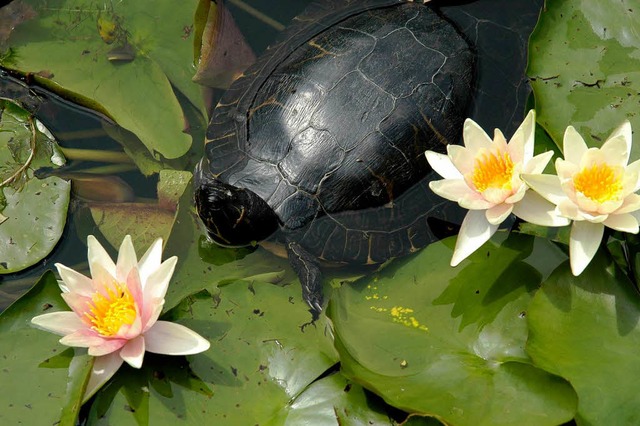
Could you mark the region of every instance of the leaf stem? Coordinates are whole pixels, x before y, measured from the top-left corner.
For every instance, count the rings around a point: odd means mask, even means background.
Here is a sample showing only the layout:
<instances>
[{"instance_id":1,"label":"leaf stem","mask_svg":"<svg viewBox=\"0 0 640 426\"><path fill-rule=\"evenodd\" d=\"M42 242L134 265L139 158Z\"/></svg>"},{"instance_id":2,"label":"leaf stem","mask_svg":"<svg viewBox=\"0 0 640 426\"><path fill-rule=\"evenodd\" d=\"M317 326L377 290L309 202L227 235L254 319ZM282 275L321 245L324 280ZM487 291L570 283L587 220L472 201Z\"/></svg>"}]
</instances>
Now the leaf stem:
<instances>
[{"instance_id":1,"label":"leaf stem","mask_svg":"<svg viewBox=\"0 0 640 426\"><path fill-rule=\"evenodd\" d=\"M113 163L132 164L133 162L129 156L126 153L106 150L81 149L73 148L68 148L60 147L63 153L67 159L74 160L93 161L100 162Z\"/></svg>"},{"instance_id":2,"label":"leaf stem","mask_svg":"<svg viewBox=\"0 0 640 426\"><path fill-rule=\"evenodd\" d=\"M284 25L258 10L249 5L242 0L229 0L229 2L233 4L237 7L243 10L254 17L281 32L285 27Z\"/></svg>"}]
</instances>

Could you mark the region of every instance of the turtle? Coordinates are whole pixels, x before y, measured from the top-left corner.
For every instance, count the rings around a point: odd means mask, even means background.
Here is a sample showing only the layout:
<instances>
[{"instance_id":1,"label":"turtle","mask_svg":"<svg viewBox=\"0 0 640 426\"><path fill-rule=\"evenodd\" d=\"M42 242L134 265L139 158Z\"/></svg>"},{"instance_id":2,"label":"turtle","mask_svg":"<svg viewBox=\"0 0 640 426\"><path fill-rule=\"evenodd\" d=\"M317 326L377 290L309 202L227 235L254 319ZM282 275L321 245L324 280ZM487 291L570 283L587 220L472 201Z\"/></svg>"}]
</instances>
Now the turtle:
<instances>
[{"instance_id":1,"label":"turtle","mask_svg":"<svg viewBox=\"0 0 640 426\"><path fill-rule=\"evenodd\" d=\"M433 194L427 184L435 176L424 155L426 150L444 151L448 143L458 143L472 94L475 65L474 49L456 27L428 4L403 0L329 0L313 2L282 34L278 42L272 46L230 86L212 112L207 131L203 158L195 169L195 207L210 239L223 246L244 246L258 243L287 257L301 282L303 299L309 304L314 321L323 310L322 265L375 265L414 252L438 239L439 219L446 219L444 201Z\"/></svg>"}]
</instances>

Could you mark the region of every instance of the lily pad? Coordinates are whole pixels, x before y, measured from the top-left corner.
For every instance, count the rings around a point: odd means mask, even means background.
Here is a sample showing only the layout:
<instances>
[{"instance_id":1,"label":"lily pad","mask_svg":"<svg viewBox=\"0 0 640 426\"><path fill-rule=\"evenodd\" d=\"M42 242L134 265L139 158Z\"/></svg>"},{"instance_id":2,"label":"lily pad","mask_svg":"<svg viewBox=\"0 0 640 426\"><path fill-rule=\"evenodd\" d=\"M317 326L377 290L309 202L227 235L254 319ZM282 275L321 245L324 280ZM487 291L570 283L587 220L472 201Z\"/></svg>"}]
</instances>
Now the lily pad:
<instances>
[{"instance_id":1,"label":"lily pad","mask_svg":"<svg viewBox=\"0 0 640 426\"><path fill-rule=\"evenodd\" d=\"M2 169L0 176L4 184L0 186L0 212L4 218L0 222L0 275L22 270L37 263L48 255L58 243L65 225L70 197L70 185L67 181L53 176L41 180L33 177L32 169L45 165L57 167L64 161L53 140L46 135L35 129L36 123L29 124L25 111L12 107L3 109L2 120L0 124L0 165Z\"/></svg>"},{"instance_id":2,"label":"lily pad","mask_svg":"<svg viewBox=\"0 0 640 426\"><path fill-rule=\"evenodd\" d=\"M29 292L0 315L0 359L2 359L2 383L11 383L11 391L3 394L3 407L0 411L0 423L8 425L27 424L55 425L63 417L68 420L62 424L73 425L79 412L84 382L90 370L89 357L85 355L78 357L75 361L70 361L74 351L70 349L66 351L58 342L59 336L30 327L30 319L45 312L68 309L61 296L54 274L48 271ZM73 377L69 377L69 362L74 362Z\"/></svg>"},{"instance_id":3,"label":"lily pad","mask_svg":"<svg viewBox=\"0 0 640 426\"><path fill-rule=\"evenodd\" d=\"M191 31L197 0L189 0L176 7L172 2L155 4L151 7L143 2L115 2L64 0L47 1L31 0L25 2L37 12L37 18L24 22L14 30L7 44L13 53L4 65L21 72L32 73L38 82L70 99L108 114L121 126L137 135L151 153L170 159L178 158L185 154L191 145L191 137L183 132L184 125L182 109L174 91L179 90L204 116L204 108L199 87L190 81L193 71L193 43Z\"/></svg>"},{"instance_id":4,"label":"lily pad","mask_svg":"<svg viewBox=\"0 0 640 426\"><path fill-rule=\"evenodd\" d=\"M577 418L578 424L590 425L607 424L636 424L640 422L638 383L640 372L640 297L633 284L602 251L592 261L588 268L578 277L573 277L567 264L560 266L544 284L531 303L528 318L531 333L526 349L536 364L548 371L566 378L576 390L579 400Z\"/></svg>"},{"instance_id":5,"label":"lily pad","mask_svg":"<svg viewBox=\"0 0 640 426\"><path fill-rule=\"evenodd\" d=\"M387 403L410 412L437 417L448 424L465 425L557 425L574 418L576 395L567 382L534 366L524 350L527 334L526 316L529 302L543 279L562 258L550 243L527 236L512 234L506 241L492 240L456 269L449 267L451 239L433 244L408 260L388 267L372 278L339 289L330 304L329 314L335 326L336 342L345 375L382 396Z\"/></svg>"},{"instance_id":6,"label":"lily pad","mask_svg":"<svg viewBox=\"0 0 640 426\"><path fill-rule=\"evenodd\" d=\"M547 2L530 42L530 62L527 70L535 96L539 123L546 129L557 144L561 146L563 133L568 125L574 126L590 146L600 146L612 130L625 119L629 119L634 128L640 128L639 104L637 94L640 89L640 35L631 29L640 27L640 8L632 3L609 0L596 1L586 0L558 0ZM636 144L632 151L632 159L640 159L640 146Z\"/></svg>"},{"instance_id":7,"label":"lily pad","mask_svg":"<svg viewBox=\"0 0 640 426\"><path fill-rule=\"evenodd\" d=\"M327 320L323 319L301 331L299 325L310 319L309 314L303 305L290 303L291 298L299 296L299 288L293 286L281 287L268 283L239 281L225 286L215 293L201 292L188 298L164 317L184 324L212 342L211 349L204 353L187 357L188 364L181 367L192 379L191 384L182 384L175 378L176 374L166 373L177 363L164 358L146 370L135 371L128 369L118 372L113 382L101 391L91 409L91 424L140 424L169 425L179 421L183 424L263 424L277 413L279 409L304 392L311 383L337 362L337 356L332 344L330 327ZM330 392L344 392L333 387ZM361 402L360 411L367 407ZM157 382L164 378L164 383Z\"/></svg>"}]
</instances>

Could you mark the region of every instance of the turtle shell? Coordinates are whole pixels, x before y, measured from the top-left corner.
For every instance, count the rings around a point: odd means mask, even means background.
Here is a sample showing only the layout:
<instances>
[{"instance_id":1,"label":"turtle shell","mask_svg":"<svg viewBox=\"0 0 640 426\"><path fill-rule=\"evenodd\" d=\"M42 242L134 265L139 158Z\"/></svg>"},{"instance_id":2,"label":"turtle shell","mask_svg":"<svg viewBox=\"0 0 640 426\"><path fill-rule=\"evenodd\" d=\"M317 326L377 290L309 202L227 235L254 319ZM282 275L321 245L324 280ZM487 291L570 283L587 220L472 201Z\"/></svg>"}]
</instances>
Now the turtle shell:
<instances>
[{"instance_id":1,"label":"turtle shell","mask_svg":"<svg viewBox=\"0 0 640 426\"><path fill-rule=\"evenodd\" d=\"M435 239L430 219L442 214L443 201L430 191L427 184L433 175L424 155L427 149L444 152L446 144L458 142L470 98L474 66L474 55L468 43L455 27L427 5L396 0L334 0L315 3L284 32L280 42L272 47L230 87L214 111L208 129L205 149L209 172L219 181L255 192L273 209L281 223L281 230L273 238L293 239L318 258L334 262L377 263L422 247Z\"/></svg>"}]
</instances>

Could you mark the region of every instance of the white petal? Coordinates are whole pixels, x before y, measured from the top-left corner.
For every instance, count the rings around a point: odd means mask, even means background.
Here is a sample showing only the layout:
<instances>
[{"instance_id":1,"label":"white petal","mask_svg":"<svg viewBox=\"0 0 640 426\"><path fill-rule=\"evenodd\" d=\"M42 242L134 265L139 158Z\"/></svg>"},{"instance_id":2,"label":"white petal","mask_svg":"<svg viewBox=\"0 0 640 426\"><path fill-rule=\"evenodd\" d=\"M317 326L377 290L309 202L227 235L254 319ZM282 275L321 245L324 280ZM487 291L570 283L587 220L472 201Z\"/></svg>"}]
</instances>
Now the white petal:
<instances>
[{"instance_id":1,"label":"white petal","mask_svg":"<svg viewBox=\"0 0 640 426\"><path fill-rule=\"evenodd\" d=\"M121 358L131 366L138 369L142 366L145 350L145 340L144 336L140 336L128 341L122 348L119 352Z\"/></svg>"},{"instance_id":2,"label":"white petal","mask_svg":"<svg viewBox=\"0 0 640 426\"><path fill-rule=\"evenodd\" d=\"M464 123L463 132L464 145L474 153L476 153L482 149L490 150L492 147L492 140L480 126L471 119L467 118Z\"/></svg>"},{"instance_id":3,"label":"white petal","mask_svg":"<svg viewBox=\"0 0 640 426\"><path fill-rule=\"evenodd\" d=\"M92 280L84 275L57 262L55 265L60 276L61 277L68 292L72 292L89 297L94 294Z\"/></svg>"},{"instance_id":4,"label":"white petal","mask_svg":"<svg viewBox=\"0 0 640 426\"><path fill-rule=\"evenodd\" d=\"M627 155L624 165L628 163L629 156L632 148L632 130L630 122L626 120L614 130L605 143L606 144L610 140L616 139L620 139L624 141L625 145L625 150Z\"/></svg>"},{"instance_id":5,"label":"white petal","mask_svg":"<svg viewBox=\"0 0 640 426\"><path fill-rule=\"evenodd\" d=\"M122 364L123 360L116 351L115 352L107 355L95 358L91 374L88 381L82 401L84 403L114 375Z\"/></svg>"},{"instance_id":6,"label":"white petal","mask_svg":"<svg viewBox=\"0 0 640 426\"><path fill-rule=\"evenodd\" d=\"M572 227L570 238L570 259L571 269L574 276L580 275L588 265L599 248L603 235L604 229L604 225L600 223L593 223L586 221L574 221Z\"/></svg>"},{"instance_id":7,"label":"white petal","mask_svg":"<svg viewBox=\"0 0 640 426\"><path fill-rule=\"evenodd\" d=\"M444 178L449 179L463 179L462 175L456 168L449 157L450 156L430 151L426 151L425 154L428 162L432 169L437 173Z\"/></svg>"},{"instance_id":8,"label":"white petal","mask_svg":"<svg viewBox=\"0 0 640 426\"><path fill-rule=\"evenodd\" d=\"M548 164L553 155L553 151L548 151L537 155L533 157L527 162L525 164L523 169L523 173L528 174L538 174L542 173Z\"/></svg>"},{"instance_id":9,"label":"white petal","mask_svg":"<svg viewBox=\"0 0 640 426\"><path fill-rule=\"evenodd\" d=\"M41 315L32 318L31 323L38 328L64 336L75 332L86 327L86 326L76 313L69 311L63 311L59 312L55 312Z\"/></svg>"},{"instance_id":10,"label":"white petal","mask_svg":"<svg viewBox=\"0 0 640 426\"><path fill-rule=\"evenodd\" d=\"M512 137L509 143L509 151L514 162L522 162L526 163L533 158L534 148L535 122L535 110L531 109ZM526 172L529 173L537 173L535 172Z\"/></svg>"},{"instance_id":11,"label":"white petal","mask_svg":"<svg viewBox=\"0 0 640 426\"><path fill-rule=\"evenodd\" d=\"M107 271L112 277L116 277L116 265L103 247L92 234L87 237L88 249L88 261L91 273L91 277L95 279L94 271L95 265L101 265L103 269Z\"/></svg>"},{"instance_id":12,"label":"white petal","mask_svg":"<svg viewBox=\"0 0 640 426\"><path fill-rule=\"evenodd\" d=\"M433 192L442 197L451 201L457 202L465 197L478 198L478 199L482 198L480 195L470 188L464 180L456 179L443 179L429 182L429 187Z\"/></svg>"},{"instance_id":13,"label":"white petal","mask_svg":"<svg viewBox=\"0 0 640 426\"><path fill-rule=\"evenodd\" d=\"M118 281L122 282L126 282L128 276L131 269L136 266L138 262L133 244L130 235L126 235L123 240L120 247L116 264L117 276Z\"/></svg>"},{"instance_id":14,"label":"white petal","mask_svg":"<svg viewBox=\"0 0 640 426\"><path fill-rule=\"evenodd\" d=\"M588 148L582 137L572 126L568 126L565 131L563 141L563 151L564 159L574 164L579 165L582 157Z\"/></svg>"},{"instance_id":15,"label":"white petal","mask_svg":"<svg viewBox=\"0 0 640 426\"><path fill-rule=\"evenodd\" d=\"M198 334L190 329L179 324L163 321L157 321L154 326L145 333L146 350L149 352L170 355L186 355L199 353L205 351L210 348L210 343Z\"/></svg>"},{"instance_id":16,"label":"white petal","mask_svg":"<svg viewBox=\"0 0 640 426\"><path fill-rule=\"evenodd\" d=\"M555 163L556 173L561 182L572 182L573 176L580 171L579 166L567 161L558 158Z\"/></svg>"},{"instance_id":17,"label":"white petal","mask_svg":"<svg viewBox=\"0 0 640 426\"><path fill-rule=\"evenodd\" d=\"M629 214L616 214L614 215L609 215L607 219L602 223L606 226L610 228L618 231L636 234L640 231L638 221L633 215Z\"/></svg>"},{"instance_id":18,"label":"white petal","mask_svg":"<svg viewBox=\"0 0 640 426\"><path fill-rule=\"evenodd\" d=\"M618 210L615 211L615 214L619 214L630 213L640 209L640 195L636 194L630 194L625 198L623 203Z\"/></svg>"},{"instance_id":19,"label":"white petal","mask_svg":"<svg viewBox=\"0 0 640 426\"><path fill-rule=\"evenodd\" d=\"M639 177L638 178L634 187L633 188L632 192L637 192L640 188L640 160L638 160L626 166L626 172L634 174Z\"/></svg>"},{"instance_id":20,"label":"white petal","mask_svg":"<svg viewBox=\"0 0 640 426\"><path fill-rule=\"evenodd\" d=\"M459 205L464 208L470 210L486 210L495 206L497 203L490 202L481 197L469 196L470 197L465 197L459 201Z\"/></svg>"},{"instance_id":21,"label":"white petal","mask_svg":"<svg viewBox=\"0 0 640 426\"><path fill-rule=\"evenodd\" d=\"M506 139L504 135L500 129L494 129L494 134L492 150L496 153L496 151L504 153L505 152L509 152L508 145ZM512 157L512 160L516 161Z\"/></svg>"},{"instance_id":22,"label":"white petal","mask_svg":"<svg viewBox=\"0 0 640 426\"><path fill-rule=\"evenodd\" d=\"M488 221L491 225L500 225L511 213L513 209L513 205L504 203L503 204L499 204L487 210L486 211L486 217Z\"/></svg>"},{"instance_id":23,"label":"white petal","mask_svg":"<svg viewBox=\"0 0 640 426\"><path fill-rule=\"evenodd\" d=\"M522 200L514 205L513 213L524 221L543 226L548 226L555 227L568 225L570 220L557 214L555 209L555 205L551 203L533 191L527 191Z\"/></svg>"},{"instance_id":24,"label":"white petal","mask_svg":"<svg viewBox=\"0 0 640 426\"><path fill-rule=\"evenodd\" d=\"M167 291L169 283L175 268L178 258L174 256L164 261L155 271L150 274L146 282L143 286L143 298L145 305L149 299L163 299Z\"/></svg>"},{"instance_id":25,"label":"white petal","mask_svg":"<svg viewBox=\"0 0 640 426\"><path fill-rule=\"evenodd\" d=\"M566 218L573 220L584 220L584 216L583 213L574 202L567 198L567 199L563 200L557 205L556 212L560 215Z\"/></svg>"},{"instance_id":26,"label":"white petal","mask_svg":"<svg viewBox=\"0 0 640 426\"><path fill-rule=\"evenodd\" d=\"M484 211L469 211L465 217L458 235L454 252L451 262L451 266L455 266L475 251L491 238L498 228L498 225L492 225L488 222Z\"/></svg>"},{"instance_id":27,"label":"white petal","mask_svg":"<svg viewBox=\"0 0 640 426\"><path fill-rule=\"evenodd\" d=\"M608 140L604 143L598 153L598 157L603 158L607 164L615 166L626 167L628 162L630 152L626 141L622 135Z\"/></svg>"},{"instance_id":28,"label":"white petal","mask_svg":"<svg viewBox=\"0 0 640 426\"><path fill-rule=\"evenodd\" d=\"M522 174L521 177L528 185L540 195L552 203L557 204L567 197L562 188L558 177L554 175L536 174Z\"/></svg>"},{"instance_id":29,"label":"white petal","mask_svg":"<svg viewBox=\"0 0 640 426\"><path fill-rule=\"evenodd\" d=\"M138 266L141 282L144 287L149 275L153 272L159 267L161 263L162 249L162 244L163 240L161 238L157 238L154 242L149 248L138 263Z\"/></svg>"}]
</instances>

